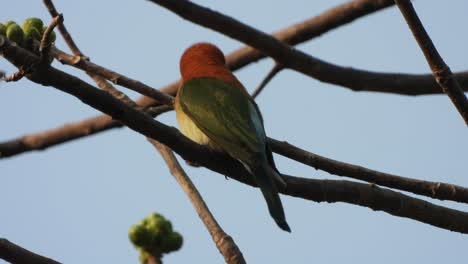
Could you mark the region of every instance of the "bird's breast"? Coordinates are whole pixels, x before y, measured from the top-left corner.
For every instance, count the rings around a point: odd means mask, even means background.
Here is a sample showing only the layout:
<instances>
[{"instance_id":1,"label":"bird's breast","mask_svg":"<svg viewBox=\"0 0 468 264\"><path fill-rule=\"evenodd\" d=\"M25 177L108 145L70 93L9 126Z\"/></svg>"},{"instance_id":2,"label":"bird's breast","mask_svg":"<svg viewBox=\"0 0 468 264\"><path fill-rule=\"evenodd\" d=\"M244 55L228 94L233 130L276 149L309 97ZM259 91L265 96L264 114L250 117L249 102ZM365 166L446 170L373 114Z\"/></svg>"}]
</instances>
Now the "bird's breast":
<instances>
[{"instance_id":1,"label":"bird's breast","mask_svg":"<svg viewBox=\"0 0 468 264\"><path fill-rule=\"evenodd\" d=\"M184 135L193 141L201 145L205 145L213 149L217 150L221 150L218 145L213 142L208 136L199 129L195 123L191 120L189 116L185 114L178 104L176 104L176 116L178 123L180 129L183 135Z\"/></svg>"}]
</instances>

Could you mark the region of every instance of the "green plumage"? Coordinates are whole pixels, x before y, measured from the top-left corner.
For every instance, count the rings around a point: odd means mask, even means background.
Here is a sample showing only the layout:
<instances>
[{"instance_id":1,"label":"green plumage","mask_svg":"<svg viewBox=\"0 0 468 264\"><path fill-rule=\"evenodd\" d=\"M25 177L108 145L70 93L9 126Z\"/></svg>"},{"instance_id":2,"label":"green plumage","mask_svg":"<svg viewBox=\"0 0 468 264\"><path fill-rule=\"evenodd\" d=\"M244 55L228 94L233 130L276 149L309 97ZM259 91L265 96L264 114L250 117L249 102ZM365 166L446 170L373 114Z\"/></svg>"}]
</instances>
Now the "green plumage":
<instances>
[{"instance_id":1,"label":"green plumage","mask_svg":"<svg viewBox=\"0 0 468 264\"><path fill-rule=\"evenodd\" d=\"M233 87L219 80L207 78L201 78L186 82L181 89L179 96L182 109L206 135L230 155L237 159L241 159L244 163L249 163L252 155L264 152L266 137L261 122L261 118L254 105L255 103L243 94L241 90Z\"/></svg>"},{"instance_id":2,"label":"green plumage","mask_svg":"<svg viewBox=\"0 0 468 264\"><path fill-rule=\"evenodd\" d=\"M290 231L285 219L283 208L277 190L277 183L285 184L275 167L264 130L262 118L257 106L251 97L240 89L220 80L211 78L197 78L184 83L179 92L179 103L182 110L205 135L218 146L232 157L241 162L252 175L260 188L267 202L270 213L277 223L283 230Z\"/></svg>"}]
</instances>

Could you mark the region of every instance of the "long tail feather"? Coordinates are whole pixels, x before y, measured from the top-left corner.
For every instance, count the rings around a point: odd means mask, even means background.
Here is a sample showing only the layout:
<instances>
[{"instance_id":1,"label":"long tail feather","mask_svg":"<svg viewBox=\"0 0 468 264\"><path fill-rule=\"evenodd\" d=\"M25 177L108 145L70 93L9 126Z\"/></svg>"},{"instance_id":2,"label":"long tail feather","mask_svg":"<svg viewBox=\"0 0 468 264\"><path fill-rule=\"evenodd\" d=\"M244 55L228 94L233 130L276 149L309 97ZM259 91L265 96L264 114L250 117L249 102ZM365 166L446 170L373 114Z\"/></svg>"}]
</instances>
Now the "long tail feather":
<instances>
[{"instance_id":1,"label":"long tail feather","mask_svg":"<svg viewBox=\"0 0 468 264\"><path fill-rule=\"evenodd\" d=\"M291 232L291 230L286 220L285 215L282 204L278 192L276 182L280 179L282 180L281 176L272 168L269 165L266 160L259 164L250 168L253 175L257 183L260 188L268 206L270 214L275 221L278 226L284 231Z\"/></svg>"}]
</instances>

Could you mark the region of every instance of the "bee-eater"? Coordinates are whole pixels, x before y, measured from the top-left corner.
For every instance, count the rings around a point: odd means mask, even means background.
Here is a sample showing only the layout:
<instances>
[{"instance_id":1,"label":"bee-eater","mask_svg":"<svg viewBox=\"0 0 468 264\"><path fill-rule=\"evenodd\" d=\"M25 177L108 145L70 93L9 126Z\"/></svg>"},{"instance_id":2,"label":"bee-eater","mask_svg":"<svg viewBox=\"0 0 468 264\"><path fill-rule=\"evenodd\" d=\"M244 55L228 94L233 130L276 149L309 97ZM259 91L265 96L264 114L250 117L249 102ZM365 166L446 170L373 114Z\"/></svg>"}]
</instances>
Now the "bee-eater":
<instances>
[{"instance_id":1,"label":"bee-eater","mask_svg":"<svg viewBox=\"0 0 468 264\"><path fill-rule=\"evenodd\" d=\"M276 168L264 129L262 116L257 105L240 82L225 65L225 59L223 53L214 45L207 43L198 43L188 48L181 57L180 68L182 79L175 101L175 109L179 126L183 134L195 142L206 146L217 151L223 151L241 163L252 176L255 182L260 188L267 203L270 214L281 229L290 232L278 192L278 185L285 186L285 182Z\"/></svg>"}]
</instances>

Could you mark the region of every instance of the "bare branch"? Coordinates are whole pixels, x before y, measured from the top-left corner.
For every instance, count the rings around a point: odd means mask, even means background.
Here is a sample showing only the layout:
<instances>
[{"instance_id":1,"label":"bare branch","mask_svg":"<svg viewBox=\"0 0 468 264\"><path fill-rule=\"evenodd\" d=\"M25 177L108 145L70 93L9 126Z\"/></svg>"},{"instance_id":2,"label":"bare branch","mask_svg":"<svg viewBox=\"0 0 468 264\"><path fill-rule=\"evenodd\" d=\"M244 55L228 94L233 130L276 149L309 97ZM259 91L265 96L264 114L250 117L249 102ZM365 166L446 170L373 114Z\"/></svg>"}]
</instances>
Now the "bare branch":
<instances>
[{"instance_id":1,"label":"bare branch","mask_svg":"<svg viewBox=\"0 0 468 264\"><path fill-rule=\"evenodd\" d=\"M435 79L442 89L449 97L464 120L466 125L468 126L468 101L459 84L453 75L448 65L444 61L438 52L417 15L412 3L408 0L394 0L400 10L413 34L425 57L433 73Z\"/></svg>"},{"instance_id":2,"label":"bare branch","mask_svg":"<svg viewBox=\"0 0 468 264\"><path fill-rule=\"evenodd\" d=\"M318 15L301 22L288 27L272 34L272 36L280 41L293 46L317 37L327 32L354 21L355 20L394 5L394 0L351 0L351 1L338 5ZM231 69L235 70L266 57L263 53L249 46L246 46L237 50L227 57L227 62L231 65Z\"/></svg>"},{"instance_id":3,"label":"bare branch","mask_svg":"<svg viewBox=\"0 0 468 264\"><path fill-rule=\"evenodd\" d=\"M152 2L160 5L175 13L181 17L194 23L216 31L247 44L261 51L271 57L286 68L289 68L321 81L337 85L357 91L369 91L412 95L421 94L415 86L409 86L393 85L400 80L400 74L389 74L379 73L345 67L326 62L286 45L273 37L252 27L220 13L201 6L189 1L179 0L149 0ZM465 90L468 90L468 82L464 86ZM403 78L409 75L401 75Z\"/></svg>"},{"instance_id":4,"label":"bare branch","mask_svg":"<svg viewBox=\"0 0 468 264\"><path fill-rule=\"evenodd\" d=\"M173 103L172 98L163 93L158 90L151 87L141 82L127 77L123 75L95 64L87 60L82 59L82 57L78 56L71 56L56 48L54 51L55 57L61 62L65 64L73 66L83 70L89 74L97 75L108 80L109 80L115 84L124 86L141 94L149 97L161 103L170 105Z\"/></svg>"},{"instance_id":5,"label":"bare branch","mask_svg":"<svg viewBox=\"0 0 468 264\"><path fill-rule=\"evenodd\" d=\"M76 97L85 103L119 120L131 129L170 147L186 160L193 161L202 166L250 185L256 186L243 166L223 153L213 153L202 146L195 143L184 136L177 130L153 119L149 116L129 106L105 92L94 87L73 76L49 66L37 68L32 75L27 77L32 81L47 86L51 86ZM375 210L381 210L397 216L406 217L442 228L463 233L468 233L468 214L463 212L435 205L425 201L407 196L393 191L377 188L375 184L369 185L343 181L321 181L291 177L285 177L288 187L281 190L282 193L311 200L332 202L341 201L369 207ZM0 54L19 68L23 64L34 63L40 59L33 54L12 44L4 38L0 37Z\"/></svg>"},{"instance_id":6,"label":"bare branch","mask_svg":"<svg viewBox=\"0 0 468 264\"><path fill-rule=\"evenodd\" d=\"M155 117L159 115L173 110L174 109L172 106L164 105L160 105L162 106L157 106L148 108L146 111L147 114L153 117Z\"/></svg>"},{"instance_id":7,"label":"bare branch","mask_svg":"<svg viewBox=\"0 0 468 264\"><path fill-rule=\"evenodd\" d=\"M58 28L66 43L72 52L74 54L78 56L84 57L84 55L79 49L68 32L64 24L59 22L58 27ZM47 8L51 16L54 17L58 16L59 14L54 5L52 1L53 0L43 0L44 4Z\"/></svg>"},{"instance_id":8,"label":"bare branch","mask_svg":"<svg viewBox=\"0 0 468 264\"><path fill-rule=\"evenodd\" d=\"M61 263L52 259L39 255L17 245L4 238L0 238L0 258L6 261L11 263L32 264L59 264Z\"/></svg>"},{"instance_id":9,"label":"bare branch","mask_svg":"<svg viewBox=\"0 0 468 264\"><path fill-rule=\"evenodd\" d=\"M316 169L322 170L334 175L348 177L359 180L392 188L442 200L450 200L468 204L468 189L461 186L439 182L434 182L412 179L373 170L360 166L338 161L309 152L301 149L288 143L269 138L270 144L274 152L299 162L310 166Z\"/></svg>"},{"instance_id":10,"label":"bare branch","mask_svg":"<svg viewBox=\"0 0 468 264\"><path fill-rule=\"evenodd\" d=\"M387 189L381 188L374 184L365 184L347 181L306 179L294 177L286 177L287 181L287 189L283 193L289 195L319 202L344 202L367 207L377 211L383 211L392 215L409 218L441 228L466 234L468 234L468 224L465 223L468 219L468 213L440 206Z\"/></svg>"},{"instance_id":11,"label":"bare branch","mask_svg":"<svg viewBox=\"0 0 468 264\"><path fill-rule=\"evenodd\" d=\"M183 169L170 149L154 140L148 139L155 147L158 150L165 161L171 173L189 198L197 213L209 232L215 244L227 263L232 264L239 264L246 263L240 250L235 243L231 236L224 232L220 225L219 225L193 183Z\"/></svg>"},{"instance_id":12,"label":"bare branch","mask_svg":"<svg viewBox=\"0 0 468 264\"><path fill-rule=\"evenodd\" d=\"M275 64L268 74L265 77L256 89L253 91L251 96L255 99L262 91L269 82L273 79L275 75L283 69L283 68L284 67L277 63L275 63Z\"/></svg>"},{"instance_id":13,"label":"bare branch","mask_svg":"<svg viewBox=\"0 0 468 264\"><path fill-rule=\"evenodd\" d=\"M50 40L50 36L55 27L59 24L63 22L63 17L60 13L58 15L54 17L44 32L41 39L39 48L41 59L41 63L45 63L49 54L52 44Z\"/></svg>"},{"instance_id":14,"label":"bare branch","mask_svg":"<svg viewBox=\"0 0 468 264\"><path fill-rule=\"evenodd\" d=\"M100 88L108 92L115 97L123 101L127 104L133 107L137 107L137 105L126 95L122 92L117 89L109 83L103 78L98 75L93 73L87 72L87 73L95 82ZM78 57L83 60L89 60L89 58L84 55L79 49L73 40L71 36L65 26L63 22L63 16L60 14L62 18L59 22L58 26L60 32L66 43L74 55ZM50 0L44 0L44 3L52 17L57 17L58 13L52 1ZM40 44L42 45L43 40Z\"/></svg>"}]
</instances>

